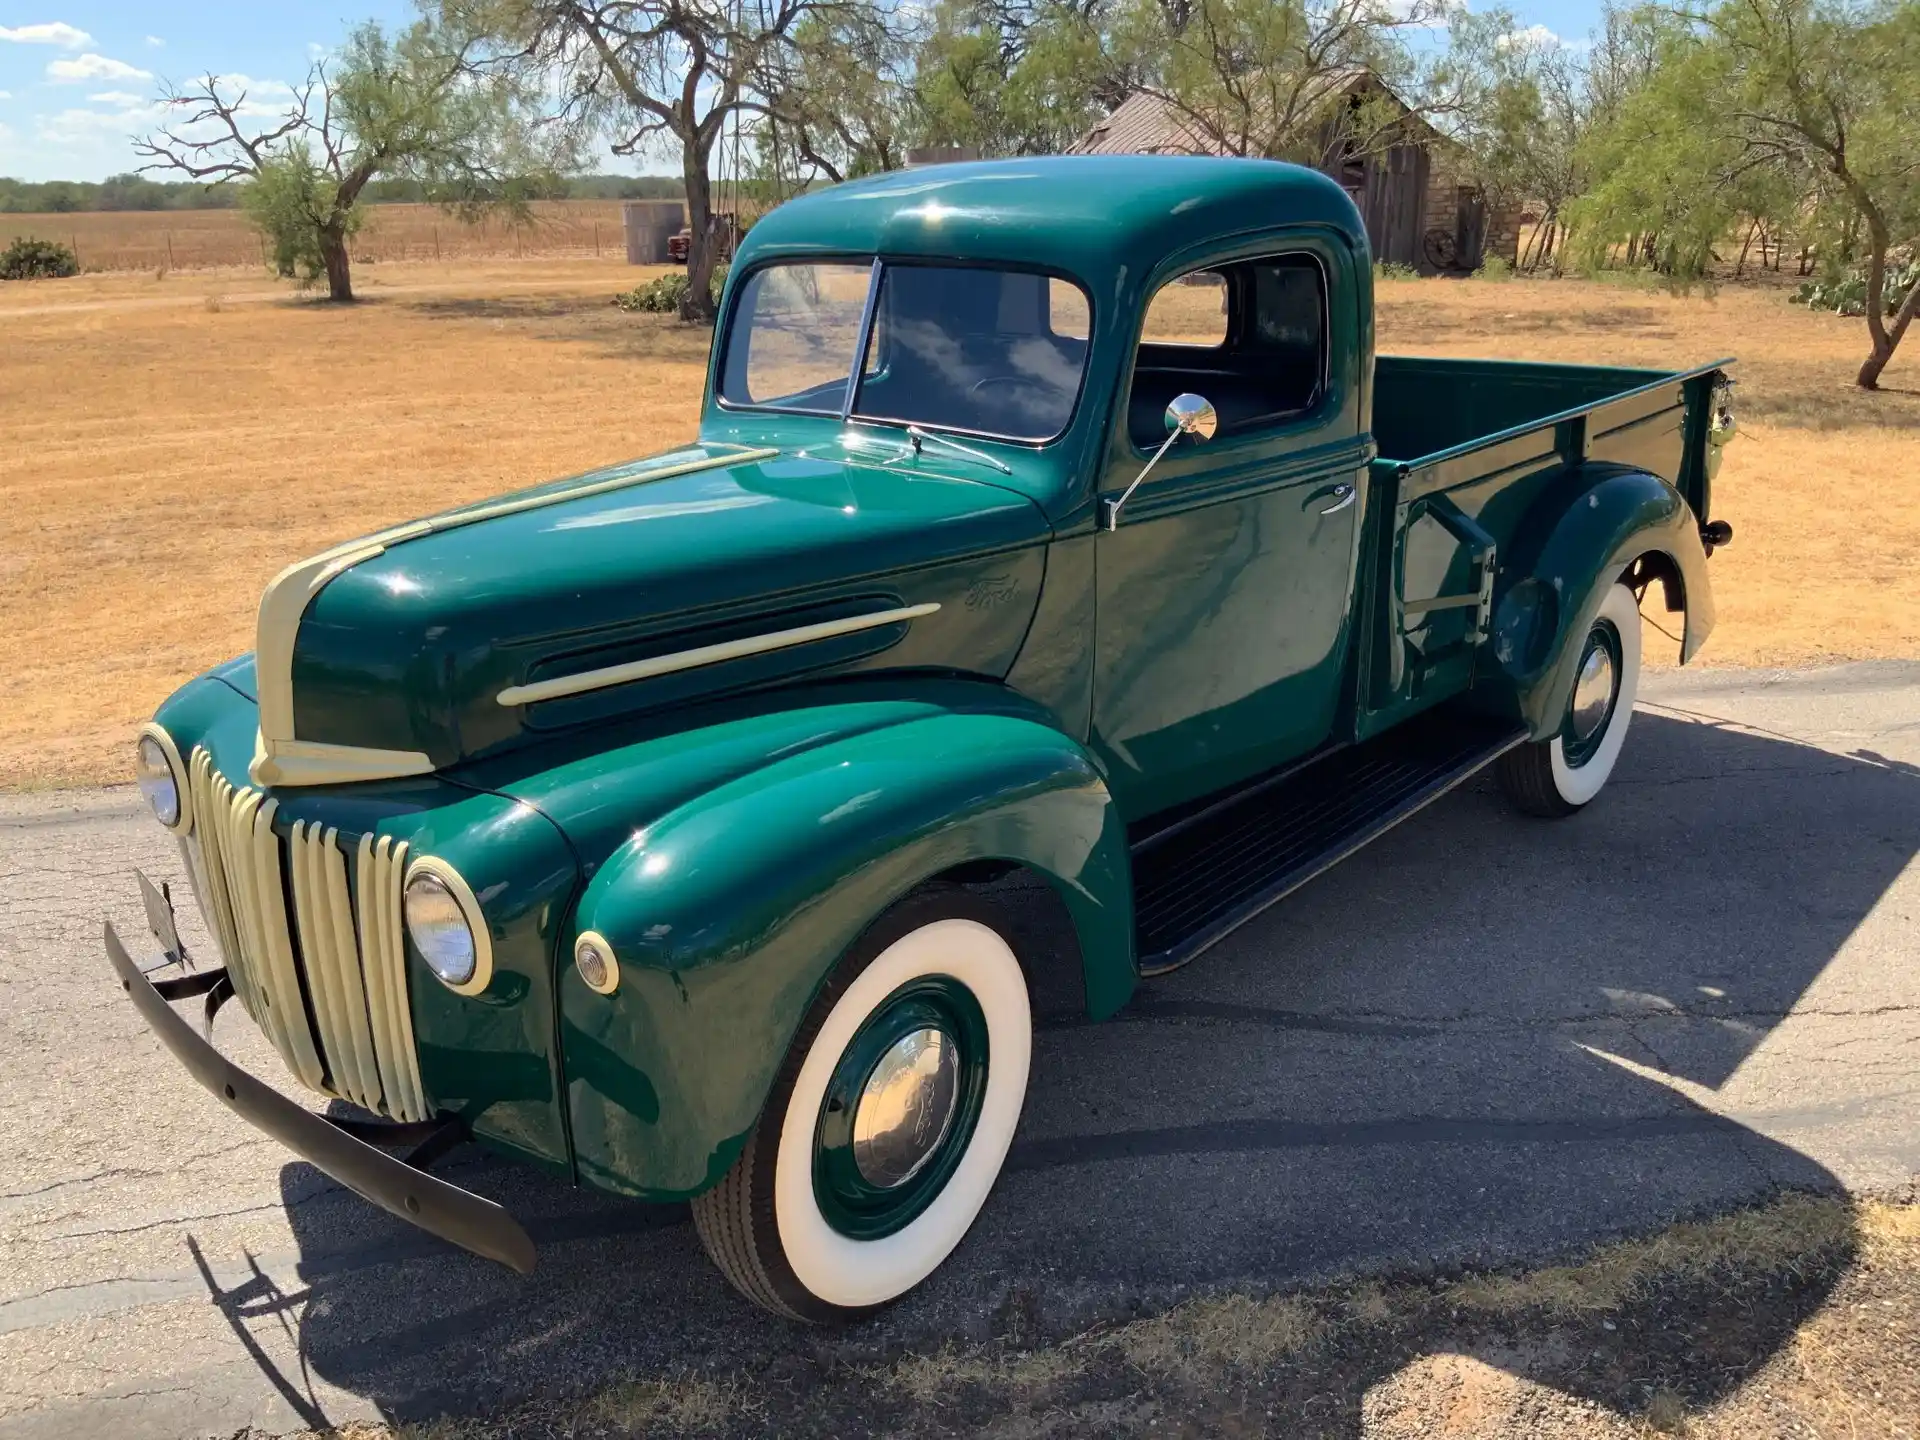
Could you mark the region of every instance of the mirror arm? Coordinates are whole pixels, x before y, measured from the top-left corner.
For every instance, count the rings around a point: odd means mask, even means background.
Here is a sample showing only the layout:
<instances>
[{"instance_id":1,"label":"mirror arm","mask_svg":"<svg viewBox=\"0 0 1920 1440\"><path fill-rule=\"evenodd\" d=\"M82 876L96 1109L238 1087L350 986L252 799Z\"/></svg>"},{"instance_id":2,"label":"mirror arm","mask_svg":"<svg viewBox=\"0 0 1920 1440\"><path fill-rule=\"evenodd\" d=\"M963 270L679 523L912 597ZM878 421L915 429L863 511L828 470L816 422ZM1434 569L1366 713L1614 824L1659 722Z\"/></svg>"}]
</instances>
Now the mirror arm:
<instances>
[{"instance_id":1,"label":"mirror arm","mask_svg":"<svg viewBox=\"0 0 1920 1440\"><path fill-rule=\"evenodd\" d=\"M1110 498L1103 501L1103 528L1110 532L1117 530L1117 525L1121 510L1134 491L1147 476L1170 447L1184 432L1178 428L1169 433L1167 437L1135 478L1118 498Z\"/></svg>"}]
</instances>

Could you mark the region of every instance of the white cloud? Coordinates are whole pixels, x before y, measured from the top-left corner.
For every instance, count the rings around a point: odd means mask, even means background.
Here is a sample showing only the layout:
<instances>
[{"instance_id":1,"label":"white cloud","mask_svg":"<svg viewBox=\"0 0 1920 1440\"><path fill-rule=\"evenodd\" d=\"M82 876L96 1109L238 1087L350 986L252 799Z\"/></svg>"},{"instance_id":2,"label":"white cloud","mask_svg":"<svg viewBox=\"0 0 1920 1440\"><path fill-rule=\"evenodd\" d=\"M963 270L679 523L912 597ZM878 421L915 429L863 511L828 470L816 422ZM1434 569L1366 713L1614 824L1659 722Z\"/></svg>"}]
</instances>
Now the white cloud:
<instances>
[{"instance_id":1,"label":"white cloud","mask_svg":"<svg viewBox=\"0 0 1920 1440\"><path fill-rule=\"evenodd\" d=\"M1445 29L1449 25L1453 12L1469 8L1463 0L1383 0L1382 7L1389 18L1415 29Z\"/></svg>"},{"instance_id":2,"label":"white cloud","mask_svg":"<svg viewBox=\"0 0 1920 1440\"><path fill-rule=\"evenodd\" d=\"M10 91L0 90L0 101L10 100L13 97Z\"/></svg>"},{"instance_id":3,"label":"white cloud","mask_svg":"<svg viewBox=\"0 0 1920 1440\"><path fill-rule=\"evenodd\" d=\"M133 103L106 110L71 108L51 114L42 114L35 117L36 136L42 141L53 146L86 146L109 137L123 140L132 132L149 128L165 120L167 108L164 102L148 102L135 97Z\"/></svg>"},{"instance_id":4,"label":"white cloud","mask_svg":"<svg viewBox=\"0 0 1920 1440\"><path fill-rule=\"evenodd\" d=\"M210 77L228 94L244 90L252 97L291 97L294 92L292 86L285 82L271 79L257 79L241 73L228 73Z\"/></svg>"},{"instance_id":5,"label":"white cloud","mask_svg":"<svg viewBox=\"0 0 1920 1440\"><path fill-rule=\"evenodd\" d=\"M107 175L135 169L140 162L131 149L133 136L149 133L174 119L164 101L135 99L134 104L100 104L34 113L6 153L20 156L16 173L28 180L71 179L98 180Z\"/></svg>"},{"instance_id":6,"label":"white cloud","mask_svg":"<svg viewBox=\"0 0 1920 1440\"><path fill-rule=\"evenodd\" d=\"M57 83L82 83L90 81L141 80L152 78L152 73L115 59L89 52L73 60L61 60L50 62L46 72L48 79Z\"/></svg>"},{"instance_id":7,"label":"white cloud","mask_svg":"<svg viewBox=\"0 0 1920 1440\"><path fill-rule=\"evenodd\" d=\"M144 43L150 47L159 48L164 47L166 42L161 38L150 34L144 37Z\"/></svg>"},{"instance_id":8,"label":"white cloud","mask_svg":"<svg viewBox=\"0 0 1920 1440\"><path fill-rule=\"evenodd\" d=\"M88 100L93 103L124 107L145 104L146 97L136 93L124 91L107 91L89 95Z\"/></svg>"},{"instance_id":9,"label":"white cloud","mask_svg":"<svg viewBox=\"0 0 1920 1440\"><path fill-rule=\"evenodd\" d=\"M79 49L91 43L93 38L86 32L63 22L33 24L11 28L0 25L0 41L27 44L47 44L69 49Z\"/></svg>"},{"instance_id":10,"label":"white cloud","mask_svg":"<svg viewBox=\"0 0 1920 1440\"><path fill-rule=\"evenodd\" d=\"M1583 51L1590 48L1592 42L1586 39L1568 40L1544 25L1537 23L1501 36L1496 43L1501 50L1513 49L1538 52L1567 51Z\"/></svg>"}]
</instances>

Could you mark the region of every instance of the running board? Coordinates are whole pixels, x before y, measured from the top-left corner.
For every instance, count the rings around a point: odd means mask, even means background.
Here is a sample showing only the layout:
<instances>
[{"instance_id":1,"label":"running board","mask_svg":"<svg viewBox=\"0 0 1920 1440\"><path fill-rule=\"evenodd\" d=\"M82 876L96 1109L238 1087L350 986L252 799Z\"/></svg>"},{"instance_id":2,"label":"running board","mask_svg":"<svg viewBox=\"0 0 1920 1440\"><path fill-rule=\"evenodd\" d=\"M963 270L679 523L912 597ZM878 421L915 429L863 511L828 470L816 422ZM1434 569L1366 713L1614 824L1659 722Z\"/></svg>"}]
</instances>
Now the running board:
<instances>
[{"instance_id":1,"label":"running board","mask_svg":"<svg viewBox=\"0 0 1920 1440\"><path fill-rule=\"evenodd\" d=\"M1461 783L1528 737L1524 727L1470 715L1436 712L1394 728L1363 745L1338 748L1306 764L1270 776L1151 832L1133 846L1137 954L1142 975L1159 975L1186 963L1294 890Z\"/></svg>"}]
</instances>

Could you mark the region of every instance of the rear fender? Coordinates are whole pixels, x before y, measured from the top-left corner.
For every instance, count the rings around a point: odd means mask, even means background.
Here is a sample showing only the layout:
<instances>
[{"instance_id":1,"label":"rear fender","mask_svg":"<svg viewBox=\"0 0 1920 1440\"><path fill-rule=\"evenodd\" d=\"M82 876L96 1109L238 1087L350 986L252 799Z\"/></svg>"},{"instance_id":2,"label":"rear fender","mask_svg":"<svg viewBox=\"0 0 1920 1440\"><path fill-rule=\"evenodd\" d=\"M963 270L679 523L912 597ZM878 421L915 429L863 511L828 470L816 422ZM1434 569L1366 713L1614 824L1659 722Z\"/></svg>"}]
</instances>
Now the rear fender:
<instances>
[{"instance_id":1,"label":"rear fender","mask_svg":"<svg viewBox=\"0 0 1920 1440\"><path fill-rule=\"evenodd\" d=\"M563 950L558 982L573 1134L580 1174L604 1188L658 1200L689 1196L716 1182L729 1168L757 1117L793 1035L833 964L887 906L930 878L972 861L1013 861L1042 874L1062 896L1078 937L1089 1011L1098 1018L1119 1009L1135 984L1130 881L1124 829L1098 772L1076 741L1039 723L1001 715L949 713L855 735L774 762L685 802L636 833L598 870L582 897L568 940L589 929L606 939L620 966L617 989L605 995L588 988Z\"/></svg>"},{"instance_id":2,"label":"rear fender","mask_svg":"<svg viewBox=\"0 0 1920 1440\"><path fill-rule=\"evenodd\" d=\"M1695 656L1714 625L1714 609L1697 519L1677 489L1655 475L1618 466L1588 465L1575 470L1576 486L1554 487L1523 532L1539 538L1530 557L1523 552L1503 567L1512 580L1497 599L1490 648L1501 677L1513 689L1520 714L1537 740L1556 732L1570 697L1582 643L1608 590L1634 561L1645 555L1663 556L1680 579L1680 596L1685 612L1681 663Z\"/></svg>"}]
</instances>

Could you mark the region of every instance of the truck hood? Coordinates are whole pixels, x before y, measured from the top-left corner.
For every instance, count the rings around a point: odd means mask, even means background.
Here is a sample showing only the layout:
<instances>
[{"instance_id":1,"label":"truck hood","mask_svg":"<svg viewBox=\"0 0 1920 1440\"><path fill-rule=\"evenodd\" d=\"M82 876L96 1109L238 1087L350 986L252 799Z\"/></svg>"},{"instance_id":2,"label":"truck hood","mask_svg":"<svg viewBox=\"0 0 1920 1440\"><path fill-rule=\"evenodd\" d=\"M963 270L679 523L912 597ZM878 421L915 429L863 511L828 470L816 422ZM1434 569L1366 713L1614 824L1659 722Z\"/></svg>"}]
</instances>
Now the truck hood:
<instances>
[{"instance_id":1,"label":"truck hood","mask_svg":"<svg viewBox=\"0 0 1920 1440\"><path fill-rule=\"evenodd\" d=\"M906 668L1003 677L1016 655L1038 596L1049 526L1032 501L994 485L907 464L872 463L704 444L395 528L289 568L263 598L257 660L261 724L253 778L267 785L328 783L445 769L562 730L802 676Z\"/></svg>"}]
</instances>

